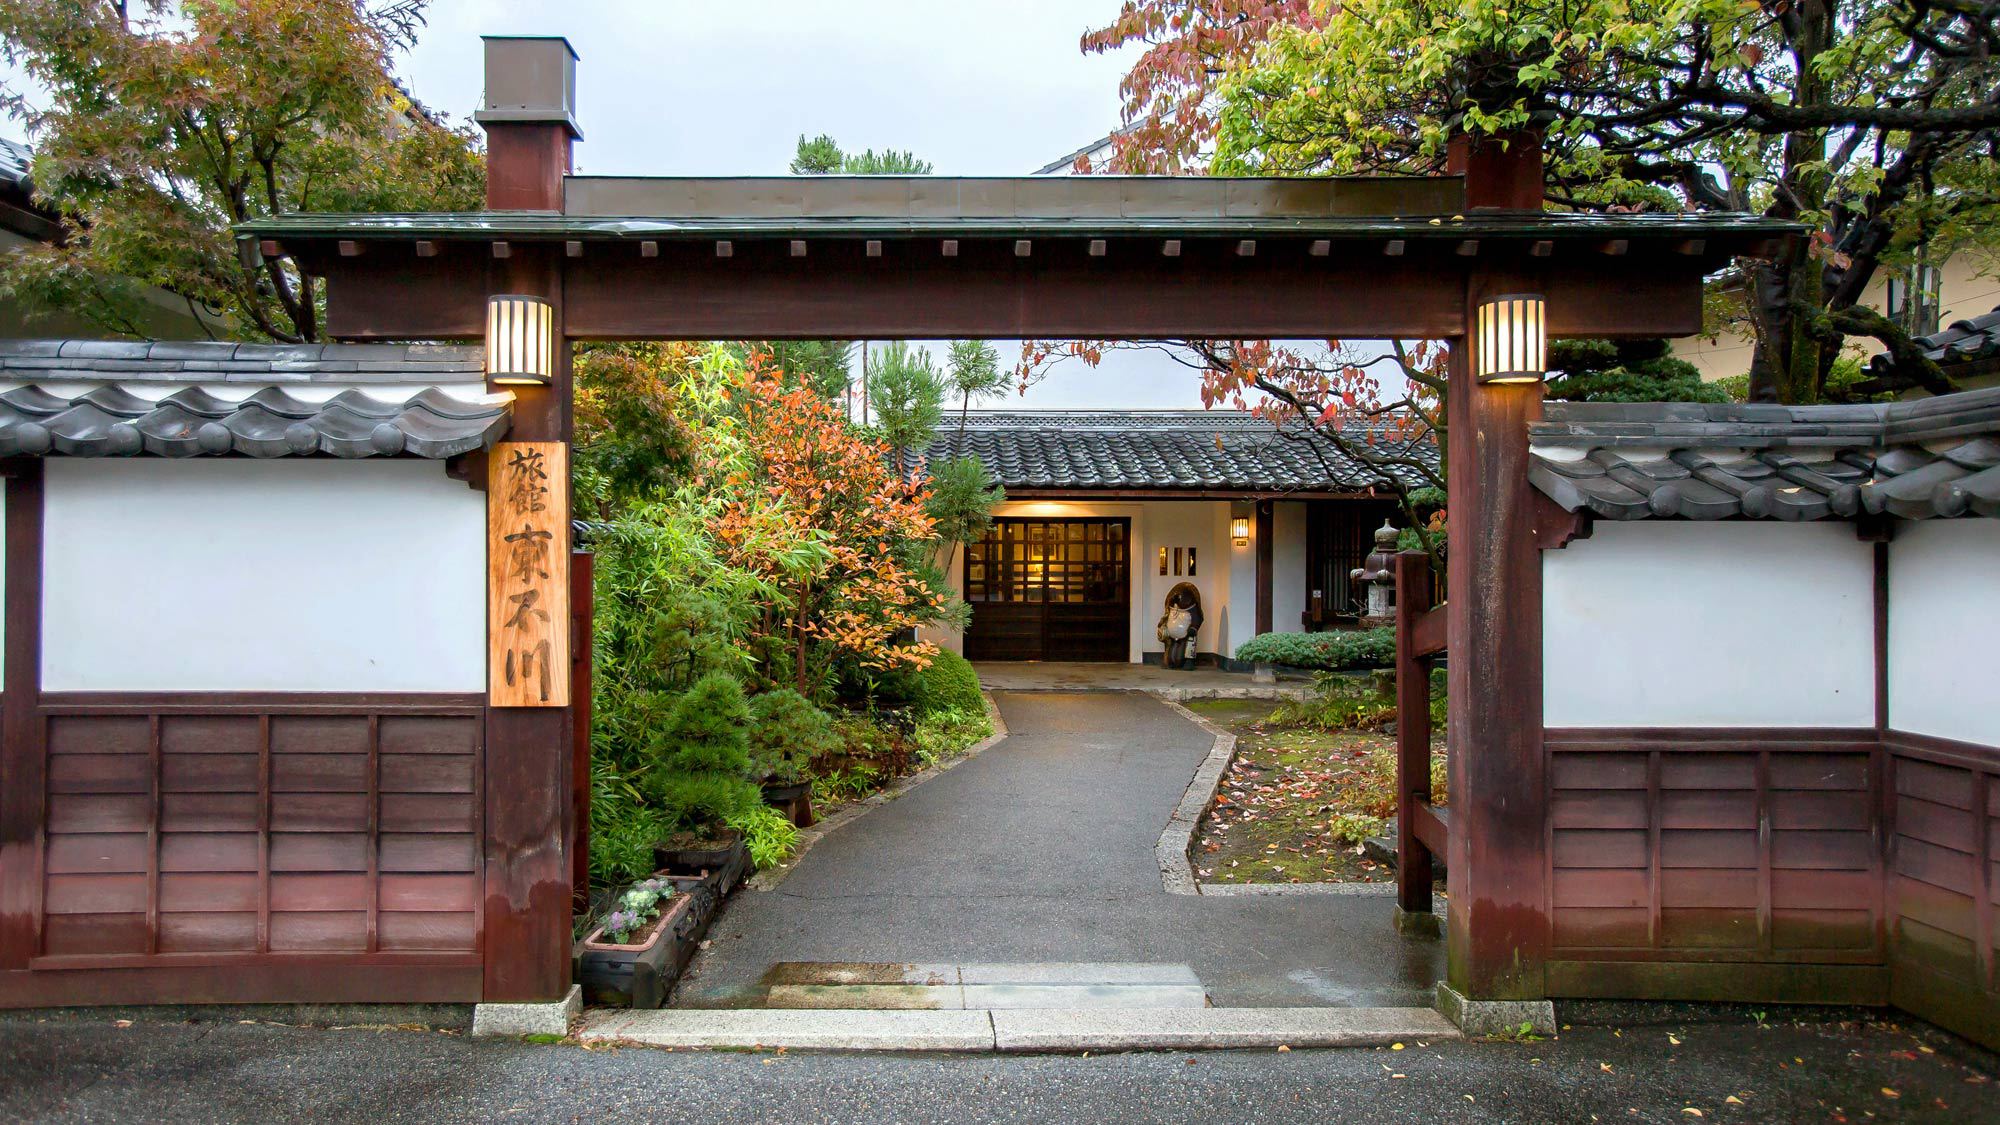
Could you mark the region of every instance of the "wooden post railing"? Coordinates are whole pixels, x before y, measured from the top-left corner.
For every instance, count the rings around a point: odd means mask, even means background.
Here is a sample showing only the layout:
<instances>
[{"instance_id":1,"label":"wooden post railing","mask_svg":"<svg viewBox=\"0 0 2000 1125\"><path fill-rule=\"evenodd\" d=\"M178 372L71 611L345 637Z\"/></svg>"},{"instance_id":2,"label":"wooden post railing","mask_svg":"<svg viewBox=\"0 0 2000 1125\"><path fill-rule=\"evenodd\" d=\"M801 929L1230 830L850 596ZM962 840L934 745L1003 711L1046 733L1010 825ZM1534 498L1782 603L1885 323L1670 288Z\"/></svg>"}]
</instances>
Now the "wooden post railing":
<instances>
[{"instance_id":1,"label":"wooden post railing","mask_svg":"<svg viewBox=\"0 0 2000 1125\"><path fill-rule=\"evenodd\" d=\"M1430 681L1434 658L1446 648L1446 616L1442 607L1433 607L1434 591L1429 555L1420 551L1406 551L1395 555L1396 617L1397 769L1397 930L1408 935L1437 937L1442 932L1433 908L1433 885L1436 861L1447 854L1448 824L1444 814L1432 806Z\"/></svg>"}]
</instances>

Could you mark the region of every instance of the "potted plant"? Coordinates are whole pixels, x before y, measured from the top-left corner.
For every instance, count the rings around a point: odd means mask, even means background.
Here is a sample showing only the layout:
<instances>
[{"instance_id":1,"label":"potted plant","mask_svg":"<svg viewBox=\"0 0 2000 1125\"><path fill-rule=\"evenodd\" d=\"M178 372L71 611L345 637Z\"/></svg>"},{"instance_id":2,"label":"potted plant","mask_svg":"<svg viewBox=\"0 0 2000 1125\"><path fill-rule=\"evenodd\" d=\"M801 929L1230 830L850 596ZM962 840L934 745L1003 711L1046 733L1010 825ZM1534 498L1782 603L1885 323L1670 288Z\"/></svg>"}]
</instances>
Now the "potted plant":
<instances>
[{"instance_id":1,"label":"potted plant","mask_svg":"<svg viewBox=\"0 0 2000 1125\"><path fill-rule=\"evenodd\" d=\"M696 918L697 899L673 879L657 875L628 889L581 944L579 952L579 978L589 1002L643 1008L660 1007L691 952L707 917Z\"/></svg>"},{"instance_id":2,"label":"potted plant","mask_svg":"<svg viewBox=\"0 0 2000 1125\"><path fill-rule=\"evenodd\" d=\"M810 766L833 751L839 742L831 719L794 690L782 689L764 693L749 701L749 776L760 783L764 802L787 813L796 826L805 827L812 823Z\"/></svg>"},{"instance_id":3,"label":"potted plant","mask_svg":"<svg viewBox=\"0 0 2000 1125\"><path fill-rule=\"evenodd\" d=\"M739 682L722 672L712 672L700 678L674 702L654 734L654 751L658 765L647 781L648 794L679 828L656 845L655 858L660 869L672 874L709 876L717 880L719 891L726 891L748 866L748 855L741 833L723 823L731 814L760 803L756 788L744 778L750 768L748 736L749 709Z\"/></svg>"}]
</instances>

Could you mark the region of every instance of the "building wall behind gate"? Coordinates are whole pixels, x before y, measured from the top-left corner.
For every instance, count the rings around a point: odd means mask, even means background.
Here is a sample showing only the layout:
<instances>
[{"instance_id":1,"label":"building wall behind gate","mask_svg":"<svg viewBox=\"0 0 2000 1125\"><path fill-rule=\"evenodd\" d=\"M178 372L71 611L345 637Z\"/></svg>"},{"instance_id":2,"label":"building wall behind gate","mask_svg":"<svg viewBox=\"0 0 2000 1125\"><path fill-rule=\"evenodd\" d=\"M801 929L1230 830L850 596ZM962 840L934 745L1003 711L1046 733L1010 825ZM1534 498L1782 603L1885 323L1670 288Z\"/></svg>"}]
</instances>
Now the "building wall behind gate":
<instances>
[{"instance_id":1,"label":"building wall behind gate","mask_svg":"<svg viewBox=\"0 0 2000 1125\"><path fill-rule=\"evenodd\" d=\"M1881 851L1885 773L1875 727L1873 551L1848 525L1642 522L1597 525L1590 538L1544 554L1545 745L1550 767L1550 989L1552 994L1880 1003L1886 996Z\"/></svg>"},{"instance_id":2,"label":"building wall behind gate","mask_svg":"<svg viewBox=\"0 0 2000 1125\"><path fill-rule=\"evenodd\" d=\"M447 477L436 461L52 460L45 467L39 791L45 844L33 854L36 925L28 963L0 973L0 1005L160 1001L468 1001L480 998L483 885L484 496Z\"/></svg>"},{"instance_id":3,"label":"building wall behind gate","mask_svg":"<svg viewBox=\"0 0 2000 1125\"><path fill-rule=\"evenodd\" d=\"M1887 719L1886 741L1894 783L1887 889L1895 1002L1987 1043L2000 1043L2000 981L1995 968L2000 922L2000 711L1993 698L2000 671L1993 642L2000 629L2000 520L1925 521L1902 526L1888 548Z\"/></svg>"},{"instance_id":4,"label":"building wall behind gate","mask_svg":"<svg viewBox=\"0 0 2000 1125\"><path fill-rule=\"evenodd\" d=\"M1995 625L2000 625L2000 522L1970 519L1896 522L1886 544L1864 540L1851 524L1668 523L1598 524L1591 538L1544 554L1546 711L1550 790L1548 891L1551 995L1895 1004L1988 1044L2000 1044L2000 710L1993 707Z\"/></svg>"}]
</instances>

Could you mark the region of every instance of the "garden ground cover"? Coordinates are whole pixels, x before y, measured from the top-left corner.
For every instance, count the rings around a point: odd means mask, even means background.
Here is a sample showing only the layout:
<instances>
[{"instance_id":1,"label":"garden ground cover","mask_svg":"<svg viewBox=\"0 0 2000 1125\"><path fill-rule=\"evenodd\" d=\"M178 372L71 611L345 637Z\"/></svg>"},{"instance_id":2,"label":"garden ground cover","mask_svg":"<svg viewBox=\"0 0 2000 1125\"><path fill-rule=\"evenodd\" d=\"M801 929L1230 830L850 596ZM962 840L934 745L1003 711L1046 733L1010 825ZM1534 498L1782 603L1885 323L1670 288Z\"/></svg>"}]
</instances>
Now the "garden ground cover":
<instances>
[{"instance_id":1,"label":"garden ground cover","mask_svg":"<svg viewBox=\"0 0 2000 1125\"><path fill-rule=\"evenodd\" d=\"M1349 882L1392 882L1395 870L1362 854L1359 840L1393 830L1395 736L1379 730L1320 730L1273 721L1280 703L1255 700L1215 700L1188 703L1189 710L1237 736L1236 757L1219 786L1215 802L1200 823L1190 855L1196 875L1203 882L1229 884ZM1441 734L1433 753L1442 759Z\"/></svg>"}]
</instances>

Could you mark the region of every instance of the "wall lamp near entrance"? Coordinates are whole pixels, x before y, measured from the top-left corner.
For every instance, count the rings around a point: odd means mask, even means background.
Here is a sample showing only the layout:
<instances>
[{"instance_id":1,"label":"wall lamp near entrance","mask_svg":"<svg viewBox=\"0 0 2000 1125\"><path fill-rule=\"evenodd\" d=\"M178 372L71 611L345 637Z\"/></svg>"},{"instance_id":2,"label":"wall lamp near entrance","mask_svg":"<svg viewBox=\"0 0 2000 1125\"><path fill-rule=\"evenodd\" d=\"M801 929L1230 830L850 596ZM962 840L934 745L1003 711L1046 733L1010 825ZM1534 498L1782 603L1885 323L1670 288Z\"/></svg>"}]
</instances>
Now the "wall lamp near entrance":
<instances>
[{"instance_id":1,"label":"wall lamp near entrance","mask_svg":"<svg viewBox=\"0 0 2000 1125\"><path fill-rule=\"evenodd\" d=\"M549 302L527 295L496 295L489 298L486 343L486 367L488 380L497 384L547 385L551 383L554 363L553 310Z\"/></svg>"},{"instance_id":2,"label":"wall lamp near entrance","mask_svg":"<svg viewBox=\"0 0 2000 1125\"><path fill-rule=\"evenodd\" d=\"M1477 310L1474 363L1475 379L1481 383L1521 384L1541 382L1546 374L1545 300L1540 294L1506 294L1484 301Z\"/></svg>"},{"instance_id":3,"label":"wall lamp near entrance","mask_svg":"<svg viewBox=\"0 0 2000 1125\"><path fill-rule=\"evenodd\" d=\"M1238 516L1231 519L1231 536L1235 546L1241 547L1248 545L1250 534L1250 521L1248 517Z\"/></svg>"}]
</instances>

